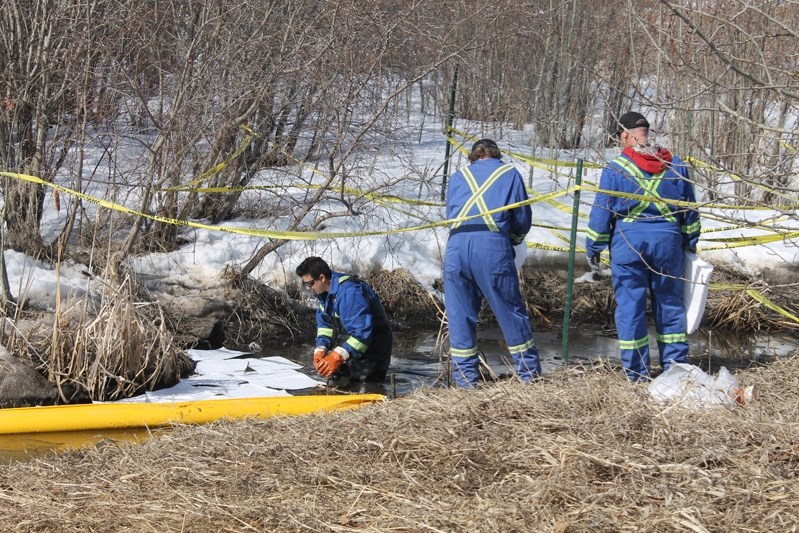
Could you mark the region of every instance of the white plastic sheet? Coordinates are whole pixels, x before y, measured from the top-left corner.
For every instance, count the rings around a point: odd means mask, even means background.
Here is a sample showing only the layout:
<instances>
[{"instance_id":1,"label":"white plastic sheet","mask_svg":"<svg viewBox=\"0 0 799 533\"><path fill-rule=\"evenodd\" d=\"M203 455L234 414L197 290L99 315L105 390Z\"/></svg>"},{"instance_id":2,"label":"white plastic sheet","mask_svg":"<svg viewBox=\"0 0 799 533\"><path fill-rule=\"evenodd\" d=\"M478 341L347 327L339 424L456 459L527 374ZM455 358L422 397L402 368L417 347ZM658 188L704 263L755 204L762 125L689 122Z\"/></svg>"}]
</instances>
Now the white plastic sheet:
<instances>
[{"instance_id":1,"label":"white plastic sheet","mask_svg":"<svg viewBox=\"0 0 799 533\"><path fill-rule=\"evenodd\" d=\"M515 254L514 261L516 268L517 272L520 272L525 261L528 247L526 241L523 242L513 247Z\"/></svg>"},{"instance_id":2,"label":"white plastic sheet","mask_svg":"<svg viewBox=\"0 0 799 533\"><path fill-rule=\"evenodd\" d=\"M649 384L647 388L649 395L655 402L664 403L678 402L689 407L703 407L713 405L725 405L732 406L736 405L734 391L738 386L738 382L725 367L721 367L717 375L713 376L706 373L697 366L684 363L676 363L660 375Z\"/></svg>"},{"instance_id":3,"label":"white plastic sheet","mask_svg":"<svg viewBox=\"0 0 799 533\"><path fill-rule=\"evenodd\" d=\"M181 381L173 387L150 392L122 401L129 402L168 402L230 398L288 396L290 390L306 389L324 385L324 383L300 372L302 365L280 356L257 358L241 357L250 353L221 348L214 350L188 350L189 355L197 362L196 369L197 374Z\"/></svg>"},{"instance_id":4,"label":"white plastic sheet","mask_svg":"<svg viewBox=\"0 0 799 533\"><path fill-rule=\"evenodd\" d=\"M683 295L683 301L686 313L687 333L690 334L697 330L701 322L705 307L707 298L709 280L713 270L713 266L700 258L696 253L685 251Z\"/></svg>"}]
</instances>

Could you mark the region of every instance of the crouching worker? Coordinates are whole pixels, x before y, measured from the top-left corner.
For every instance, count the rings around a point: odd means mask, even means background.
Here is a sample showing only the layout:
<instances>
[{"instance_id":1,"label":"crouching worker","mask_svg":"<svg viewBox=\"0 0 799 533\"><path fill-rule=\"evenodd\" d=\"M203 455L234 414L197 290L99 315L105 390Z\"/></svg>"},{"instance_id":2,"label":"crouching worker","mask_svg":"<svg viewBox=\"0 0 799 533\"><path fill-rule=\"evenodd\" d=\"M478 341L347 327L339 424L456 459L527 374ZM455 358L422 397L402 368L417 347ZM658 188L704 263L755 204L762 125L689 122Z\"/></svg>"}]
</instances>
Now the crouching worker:
<instances>
[{"instance_id":1,"label":"crouching worker","mask_svg":"<svg viewBox=\"0 0 799 533\"><path fill-rule=\"evenodd\" d=\"M317 331L316 346L313 356L314 367L321 376L336 381L339 385L349 373L349 382L382 381L385 377L390 364L393 338L387 315L380 299L368 284L354 276L332 271L329 265L320 257L308 257L295 269L304 288L313 292L319 302L316 312Z\"/></svg>"}]
</instances>

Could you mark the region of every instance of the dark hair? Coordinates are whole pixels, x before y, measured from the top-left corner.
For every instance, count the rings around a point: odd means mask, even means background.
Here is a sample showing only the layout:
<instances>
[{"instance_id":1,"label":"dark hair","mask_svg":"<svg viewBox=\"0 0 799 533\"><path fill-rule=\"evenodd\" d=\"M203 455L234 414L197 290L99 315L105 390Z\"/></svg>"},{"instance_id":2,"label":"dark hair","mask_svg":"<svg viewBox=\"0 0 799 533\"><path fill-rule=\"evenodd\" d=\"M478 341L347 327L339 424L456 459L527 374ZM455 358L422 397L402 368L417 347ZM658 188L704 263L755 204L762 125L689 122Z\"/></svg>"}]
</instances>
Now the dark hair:
<instances>
[{"instance_id":1,"label":"dark hair","mask_svg":"<svg viewBox=\"0 0 799 533\"><path fill-rule=\"evenodd\" d=\"M329 280L332 274L332 270L326 261L319 257L312 256L305 259L298 265L295 271L297 276L301 277L309 273L313 279L318 279L320 275L324 274Z\"/></svg>"},{"instance_id":2,"label":"dark hair","mask_svg":"<svg viewBox=\"0 0 799 533\"><path fill-rule=\"evenodd\" d=\"M492 158L499 159L501 158L501 153L496 143L491 139L481 139L475 142L468 157L469 162L472 163L487 156Z\"/></svg>"}]
</instances>

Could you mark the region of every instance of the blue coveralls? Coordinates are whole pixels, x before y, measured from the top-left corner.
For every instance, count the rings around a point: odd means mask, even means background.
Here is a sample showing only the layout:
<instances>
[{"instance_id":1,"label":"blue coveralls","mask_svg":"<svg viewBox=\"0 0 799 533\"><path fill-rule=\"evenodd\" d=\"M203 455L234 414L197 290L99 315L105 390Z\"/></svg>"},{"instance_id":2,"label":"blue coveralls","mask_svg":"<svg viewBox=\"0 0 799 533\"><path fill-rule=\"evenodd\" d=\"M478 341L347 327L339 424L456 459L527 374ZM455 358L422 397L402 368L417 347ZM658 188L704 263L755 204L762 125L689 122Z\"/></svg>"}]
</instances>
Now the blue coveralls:
<instances>
[{"instance_id":1,"label":"blue coveralls","mask_svg":"<svg viewBox=\"0 0 799 533\"><path fill-rule=\"evenodd\" d=\"M382 381L385 377L390 364L393 340L393 336L383 304L371 287L356 276L350 276L337 272L332 272L330 292L317 295L319 306L316 313L317 330L316 345L331 349L341 336L343 340L340 345L347 350L350 356L347 363L351 371L351 381Z\"/></svg>"},{"instance_id":2,"label":"blue coveralls","mask_svg":"<svg viewBox=\"0 0 799 533\"><path fill-rule=\"evenodd\" d=\"M649 290L656 328L661 367L666 370L674 363L687 361L688 348L685 311L682 300L684 249L695 250L700 232L699 214L696 210L668 203L668 199L695 203L695 193L685 163L675 156L664 172L654 175L641 170L626 155L620 155L602 171L599 189L652 197L651 202L597 193L589 218L586 246L588 258L597 257L605 247L610 246L610 263L616 302L615 319L621 358L627 376L632 380L649 379L650 352L646 313L646 297Z\"/></svg>"},{"instance_id":3,"label":"blue coveralls","mask_svg":"<svg viewBox=\"0 0 799 533\"><path fill-rule=\"evenodd\" d=\"M515 208L454 224L450 231L444 262L444 292L449 333L452 374L455 384L464 388L474 387L480 378L476 331L479 310L484 296L496 317L515 363L515 370L522 380L532 380L540 374L539 354L533 339L532 329L524 300L521 295L512 247L522 242L531 226L531 209L529 205ZM512 165L505 164L499 159L490 158L479 160L453 174L448 187L447 202L447 218L451 219L478 214L528 199L521 175Z\"/></svg>"}]
</instances>

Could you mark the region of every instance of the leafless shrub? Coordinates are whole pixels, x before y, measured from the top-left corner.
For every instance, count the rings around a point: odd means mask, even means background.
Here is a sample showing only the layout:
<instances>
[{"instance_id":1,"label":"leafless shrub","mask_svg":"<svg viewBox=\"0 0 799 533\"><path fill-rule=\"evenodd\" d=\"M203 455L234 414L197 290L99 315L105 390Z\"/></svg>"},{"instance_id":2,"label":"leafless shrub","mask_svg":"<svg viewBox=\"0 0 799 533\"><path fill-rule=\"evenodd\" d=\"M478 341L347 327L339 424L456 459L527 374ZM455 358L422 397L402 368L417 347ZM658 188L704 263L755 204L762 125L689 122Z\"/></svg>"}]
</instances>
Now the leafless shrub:
<instances>
[{"instance_id":1,"label":"leafless shrub","mask_svg":"<svg viewBox=\"0 0 799 533\"><path fill-rule=\"evenodd\" d=\"M224 329L226 346L237 346L245 349L252 342L265 343L279 340L284 343L296 342L298 334L315 332L315 326L309 309L297 309L284 293L275 290L251 278L239 278L234 276L227 281L226 299L235 303L235 310Z\"/></svg>"}]
</instances>

